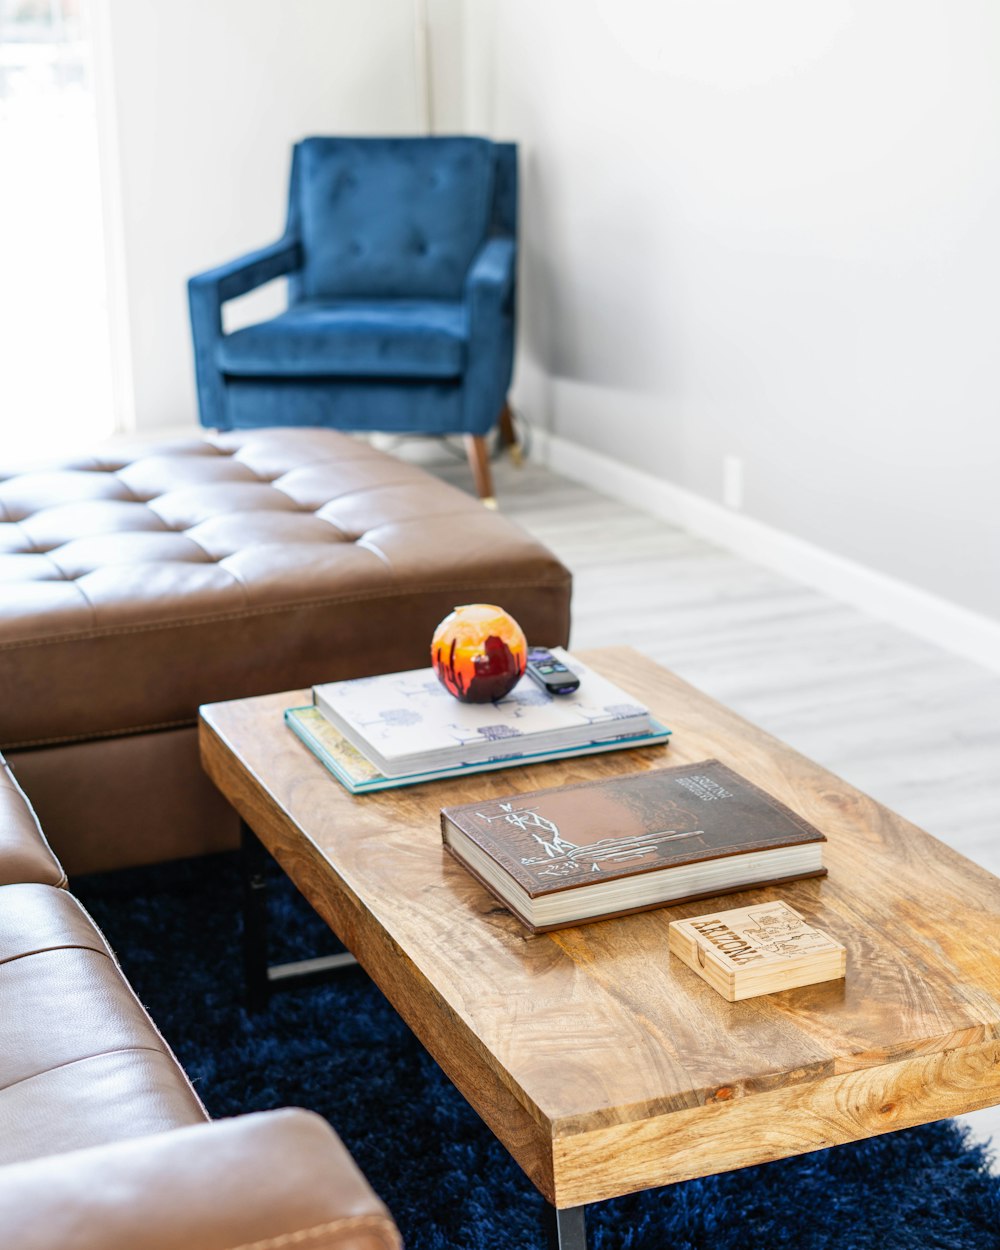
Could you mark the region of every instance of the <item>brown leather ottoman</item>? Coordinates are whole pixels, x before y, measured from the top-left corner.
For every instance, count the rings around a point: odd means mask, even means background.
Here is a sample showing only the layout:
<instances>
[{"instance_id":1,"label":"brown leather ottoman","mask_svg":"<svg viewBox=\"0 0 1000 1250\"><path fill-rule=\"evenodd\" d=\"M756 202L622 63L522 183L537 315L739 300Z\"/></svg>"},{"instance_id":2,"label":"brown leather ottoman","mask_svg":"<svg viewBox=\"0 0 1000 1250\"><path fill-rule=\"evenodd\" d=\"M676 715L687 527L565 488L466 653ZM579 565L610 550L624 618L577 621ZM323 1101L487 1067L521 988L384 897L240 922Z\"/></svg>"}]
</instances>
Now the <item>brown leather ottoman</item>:
<instances>
[{"instance_id":1,"label":"brown leather ottoman","mask_svg":"<svg viewBox=\"0 0 1000 1250\"><path fill-rule=\"evenodd\" d=\"M51 470L0 477L0 748L30 795L59 857L70 874L223 849L237 844L235 818L200 771L195 724L199 704L426 664L432 627L457 603L499 602L517 617L531 640L551 646L568 642L571 576L553 555L513 523L425 473L335 431L286 429L243 432L163 444L141 443Z\"/></svg>"}]
</instances>

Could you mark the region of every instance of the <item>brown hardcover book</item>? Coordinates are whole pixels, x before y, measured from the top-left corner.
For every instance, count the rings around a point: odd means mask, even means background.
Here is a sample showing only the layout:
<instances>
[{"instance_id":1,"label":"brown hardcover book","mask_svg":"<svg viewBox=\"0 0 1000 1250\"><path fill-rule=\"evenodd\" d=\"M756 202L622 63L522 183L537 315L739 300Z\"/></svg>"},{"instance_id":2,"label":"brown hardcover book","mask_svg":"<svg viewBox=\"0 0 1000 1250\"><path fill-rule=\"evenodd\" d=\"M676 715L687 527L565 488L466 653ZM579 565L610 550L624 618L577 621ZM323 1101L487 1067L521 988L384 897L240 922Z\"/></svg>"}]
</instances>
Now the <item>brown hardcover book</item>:
<instances>
[{"instance_id":1,"label":"brown hardcover book","mask_svg":"<svg viewBox=\"0 0 1000 1250\"><path fill-rule=\"evenodd\" d=\"M669 950L730 1002L845 977L847 949L822 930L812 927L800 914L782 900L672 922L669 926Z\"/></svg>"},{"instance_id":2,"label":"brown hardcover book","mask_svg":"<svg viewBox=\"0 0 1000 1250\"><path fill-rule=\"evenodd\" d=\"M824 874L821 849L826 837L796 813L718 761L711 761L550 789L443 809L441 818L444 846L532 931L542 931L646 909Z\"/></svg>"}]
</instances>

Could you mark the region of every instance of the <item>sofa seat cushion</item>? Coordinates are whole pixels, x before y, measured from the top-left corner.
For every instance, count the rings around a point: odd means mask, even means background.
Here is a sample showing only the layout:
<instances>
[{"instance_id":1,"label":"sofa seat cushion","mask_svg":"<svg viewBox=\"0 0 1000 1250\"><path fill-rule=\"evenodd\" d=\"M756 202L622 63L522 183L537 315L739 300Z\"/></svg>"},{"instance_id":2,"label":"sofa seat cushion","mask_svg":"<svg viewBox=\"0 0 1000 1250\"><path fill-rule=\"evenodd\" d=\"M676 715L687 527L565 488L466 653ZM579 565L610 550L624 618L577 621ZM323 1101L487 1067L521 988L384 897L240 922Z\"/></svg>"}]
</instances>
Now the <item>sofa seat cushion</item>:
<instances>
[{"instance_id":1,"label":"sofa seat cushion","mask_svg":"<svg viewBox=\"0 0 1000 1250\"><path fill-rule=\"evenodd\" d=\"M216 349L216 361L221 371L232 376L312 377L325 376L443 378L459 377L464 371L468 329L465 305L440 301L386 300L382 301L303 302L271 320L247 327L222 337Z\"/></svg>"},{"instance_id":2,"label":"sofa seat cushion","mask_svg":"<svg viewBox=\"0 0 1000 1250\"><path fill-rule=\"evenodd\" d=\"M35 883L25 883L0 888L0 969L11 962L39 953L70 949L94 951L113 960L110 947L85 910L72 894ZM0 1068L5 1060L0 1053Z\"/></svg>"},{"instance_id":3,"label":"sofa seat cushion","mask_svg":"<svg viewBox=\"0 0 1000 1250\"><path fill-rule=\"evenodd\" d=\"M206 1122L206 1117L196 1112L194 1097L180 1083L176 1061L163 1052L135 1048L94 1055L43 1072L0 1090L0 1164L4 1165L89 1147L119 1142L175 1128Z\"/></svg>"},{"instance_id":4,"label":"sofa seat cushion","mask_svg":"<svg viewBox=\"0 0 1000 1250\"><path fill-rule=\"evenodd\" d=\"M32 807L0 755L0 886L30 882L59 886L66 884L66 874L50 848Z\"/></svg>"},{"instance_id":5,"label":"sofa seat cushion","mask_svg":"<svg viewBox=\"0 0 1000 1250\"><path fill-rule=\"evenodd\" d=\"M161 445L145 442L50 470L0 479L0 631L0 748L33 747L192 725L201 703L308 686L318 682L427 665L433 628L456 603L481 601L502 603L539 645L567 641L571 575L553 555L512 522L484 508L472 497L349 436L318 428L247 431Z\"/></svg>"},{"instance_id":6,"label":"sofa seat cushion","mask_svg":"<svg viewBox=\"0 0 1000 1250\"><path fill-rule=\"evenodd\" d=\"M189 1082L121 973L104 940L77 901L66 892L38 883L0 886L0 1164L203 1122L207 1117Z\"/></svg>"}]
</instances>

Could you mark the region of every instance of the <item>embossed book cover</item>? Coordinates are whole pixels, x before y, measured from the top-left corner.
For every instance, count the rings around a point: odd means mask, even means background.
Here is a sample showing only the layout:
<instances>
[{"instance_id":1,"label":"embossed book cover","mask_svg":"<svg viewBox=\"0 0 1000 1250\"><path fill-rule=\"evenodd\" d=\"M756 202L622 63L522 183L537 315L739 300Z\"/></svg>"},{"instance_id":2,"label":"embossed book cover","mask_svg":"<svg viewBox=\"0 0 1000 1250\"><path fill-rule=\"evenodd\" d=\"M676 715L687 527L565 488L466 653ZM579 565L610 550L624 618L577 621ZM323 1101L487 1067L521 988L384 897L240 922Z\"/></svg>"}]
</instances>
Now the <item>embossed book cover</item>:
<instances>
[{"instance_id":1,"label":"embossed book cover","mask_svg":"<svg viewBox=\"0 0 1000 1250\"><path fill-rule=\"evenodd\" d=\"M715 759L697 763L448 808L441 811L443 842L472 873L534 931L747 888L822 874L822 833L795 812Z\"/></svg>"}]
</instances>

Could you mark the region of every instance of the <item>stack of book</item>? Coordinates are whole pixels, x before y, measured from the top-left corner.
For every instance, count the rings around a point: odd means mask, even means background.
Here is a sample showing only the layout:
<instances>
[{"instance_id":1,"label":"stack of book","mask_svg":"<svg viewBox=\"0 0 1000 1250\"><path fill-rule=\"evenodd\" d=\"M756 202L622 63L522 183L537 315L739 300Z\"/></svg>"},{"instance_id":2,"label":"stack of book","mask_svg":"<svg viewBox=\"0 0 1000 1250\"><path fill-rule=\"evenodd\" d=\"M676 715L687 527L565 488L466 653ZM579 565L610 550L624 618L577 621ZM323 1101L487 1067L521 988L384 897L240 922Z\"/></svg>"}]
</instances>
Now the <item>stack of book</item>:
<instances>
[{"instance_id":1,"label":"stack of book","mask_svg":"<svg viewBox=\"0 0 1000 1250\"><path fill-rule=\"evenodd\" d=\"M312 707L288 709L284 716L289 726L351 792L358 793L469 773L598 752L664 743L670 735L635 699L560 649L552 650L580 679L579 689L572 694L552 696L524 677L509 695L491 704L465 704L447 693L431 668L314 686Z\"/></svg>"}]
</instances>

